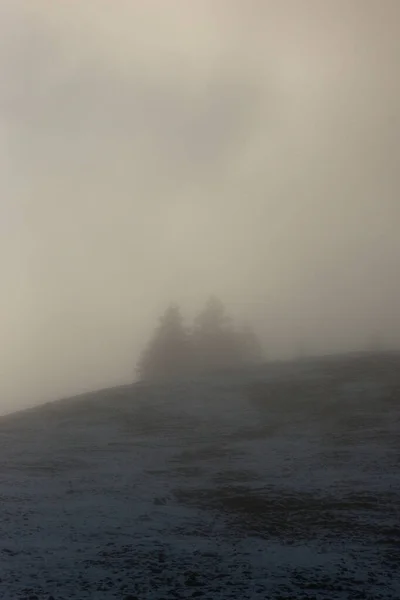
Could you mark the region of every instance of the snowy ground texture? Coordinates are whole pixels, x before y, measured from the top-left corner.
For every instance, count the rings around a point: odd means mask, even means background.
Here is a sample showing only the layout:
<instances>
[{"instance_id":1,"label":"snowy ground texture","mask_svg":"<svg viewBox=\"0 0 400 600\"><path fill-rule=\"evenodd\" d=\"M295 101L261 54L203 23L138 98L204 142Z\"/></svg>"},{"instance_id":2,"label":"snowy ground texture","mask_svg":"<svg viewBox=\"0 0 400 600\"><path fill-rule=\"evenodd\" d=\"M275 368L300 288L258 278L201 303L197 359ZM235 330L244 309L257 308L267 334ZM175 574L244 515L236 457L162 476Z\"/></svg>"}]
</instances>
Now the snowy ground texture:
<instances>
[{"instance_id":1,"label":"snowy ground texture","mask_svg":"<svg viewBox=\"0 0 400 600\"><path fill-rule=\"evenodd\" d=\"M138 384L57 402L0 419L0 599L5 600L96 600L229 599L323 600L400 599L400 355L394 353L321 359L271 366L211 380L154 386Z\"/></svg>"}]
</instances>

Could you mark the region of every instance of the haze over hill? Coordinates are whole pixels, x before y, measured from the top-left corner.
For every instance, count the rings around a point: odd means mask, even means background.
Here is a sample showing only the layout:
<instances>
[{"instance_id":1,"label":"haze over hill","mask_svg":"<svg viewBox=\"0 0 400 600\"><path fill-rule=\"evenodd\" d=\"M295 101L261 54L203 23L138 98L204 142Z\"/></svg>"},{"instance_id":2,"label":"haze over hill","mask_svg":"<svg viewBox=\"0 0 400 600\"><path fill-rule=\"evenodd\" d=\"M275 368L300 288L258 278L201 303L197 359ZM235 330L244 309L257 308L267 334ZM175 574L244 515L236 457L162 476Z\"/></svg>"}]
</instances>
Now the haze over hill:
<instances>
[{"instance_id":1,"label":"haze over hill","mask_svg":"<svg viewBox=\"0 0 400 600\"><path fill-rule=\"evenodd\" d=\"M205 0L194 2L179 0L55 2L51 0L2 0L0 7L0 138L1 198L0 203L1 333L0 412L74 393L132 381L134 366L159 314L170 301L179 302L190 320L211 293L222 297L233 316L250 320L271 358L367 347L376 335L387 348L400 345L399 224L400 87L399 82L400 6L397 0L252 1Z\"/></svg>"},{"instance_id":2,"label":"haze over hill","mask_svg":"<svg viewBox=\"0 0 400 600\"><path fill-rule=\"evenodd\" d=\"M0 524L0 597L5 600L48 599L89 600L182 600L186 599L241 600L289 599L294 600L364 600L370 598L397 600L400 596L399 458L400 396L400 353L353 355L248 368L241 371L189 381L123 386L52 403L0 419L0 485L2 516Z\"/></svg>"}]
</instances>

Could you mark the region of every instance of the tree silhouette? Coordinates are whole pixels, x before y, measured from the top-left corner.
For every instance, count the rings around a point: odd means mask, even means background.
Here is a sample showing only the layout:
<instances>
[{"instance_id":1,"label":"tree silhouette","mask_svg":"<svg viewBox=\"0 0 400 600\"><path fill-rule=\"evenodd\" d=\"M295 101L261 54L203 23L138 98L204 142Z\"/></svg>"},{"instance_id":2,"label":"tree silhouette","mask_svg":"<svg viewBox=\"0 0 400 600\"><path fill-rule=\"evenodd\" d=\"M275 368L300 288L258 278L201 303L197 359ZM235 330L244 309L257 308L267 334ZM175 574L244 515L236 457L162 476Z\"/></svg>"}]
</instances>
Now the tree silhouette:
<instances>
[{"instance_id":1,"label":"tree silhouette","mask_svg":"<svg viewBox=\"0 0 400 600\"><path fill-rule=\"evenodd\" d=\"M189 335L184 325L182 315L178 305L172 304L165 312L160 319L159 324L148 346L143 353L139 361L137 369L140 378L144 380L155 380L175 377L187 372L191 365L191 347Z\"/></svg>"},{"instance_id":2,"label":"tree silhouette","mask_svg":"<svg viewBox=\"0 0 400 600\"><path fill-rule=\"evenodd\" d=\"M213 295L207 302L204 308L196 318L192 334L193 344L195 355L196 365L200 371L207 371L228 368L236 366L240 363L240 350L237 337L233 329L231 318L227 315L223 303Z\"/></svg>"},{"instance_id":3,"label":"tree silhouette","mask_svg":"<svg viewBox=\"0 0 400 600\"><path fill-rule=\"evenodd\" d=\"M244 364L254 364L261 363L263 359L263 352L261 344L259 339L249 324L245 324L240 332L238 333L240 350L241 354L241 359Z\"/></svg>"},{"instance_id":4,"label":"tree silhouette","mask_svg":"<svg viewBox=\"0 0 400 600\"><path fill-rule=\"evenodd\" d=\"M164 313L147 347L142 354L138 363L137 370L139 377L143 380L157 380L184 376L189 374L202 373L233 368L257 363L262 361L262 350L259 340L249 325L245 325L239 332L234 329L232 320L228 315L222 302L213 295L195 319L191 334L185 327L179 306L172 304Z\"/></svg>"}]
</instances>

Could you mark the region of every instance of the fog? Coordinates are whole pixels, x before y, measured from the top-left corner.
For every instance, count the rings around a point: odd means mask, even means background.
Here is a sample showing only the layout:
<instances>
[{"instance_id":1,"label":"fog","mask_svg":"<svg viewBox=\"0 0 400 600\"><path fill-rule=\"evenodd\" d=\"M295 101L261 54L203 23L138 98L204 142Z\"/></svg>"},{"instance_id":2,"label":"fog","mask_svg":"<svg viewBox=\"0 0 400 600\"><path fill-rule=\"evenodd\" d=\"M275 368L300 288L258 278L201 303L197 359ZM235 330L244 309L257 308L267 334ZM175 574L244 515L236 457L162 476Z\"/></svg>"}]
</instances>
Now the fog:
<instances>
[{"instance_id":1,"label":"fog","mask_svg":"<svg viewBox=\"0 0 400 600\"><path fill-rule=\"evenodd\" d=\"M251 320L271 358L293 356L299 347L312 354L367 347L374 335L387 347L397 346L400 338L399 227L400 88L398 70L400 55L400 8L397 0L256 1L204 0L195 3L176 0L55 2L51 0L3 0L0 7L1 249L1 344L0 411L7 411L57 397L131 381L135 362L161 311L172 300L180 303L189 318L212 292L222 298L233 315Z\"/></svg>"}]
</instances>

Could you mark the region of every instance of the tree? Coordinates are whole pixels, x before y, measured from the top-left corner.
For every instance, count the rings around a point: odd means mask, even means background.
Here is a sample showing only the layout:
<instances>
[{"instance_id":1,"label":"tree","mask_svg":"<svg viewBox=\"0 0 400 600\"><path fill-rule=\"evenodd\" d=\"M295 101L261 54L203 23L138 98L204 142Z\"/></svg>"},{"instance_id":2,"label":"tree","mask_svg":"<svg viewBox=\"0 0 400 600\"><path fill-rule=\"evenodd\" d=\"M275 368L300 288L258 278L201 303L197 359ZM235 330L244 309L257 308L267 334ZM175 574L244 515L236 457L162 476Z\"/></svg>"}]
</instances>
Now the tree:
<instances>
[{"instance_id":1,"label":"tree","mask_svg":"<svg viewBox=\"0 0 400 600\"><path fill-rule=\"evenodd\" d=\"M164 313L148 345L142 354L138 363L137 370L141 379L151 381L185 376L189 374L234 368L259 363L262 359L262 350L259 340L249 325L244 326L239 332L235 330L231 319L228 315L222 302L218 298L211 296L195 320L191 333L185 327L180 309L176 304L171 305Z\"/></svg>"},{"instance_id":2,"label":"tree","mask_svg":"<svg viewBox=\"0 0 400 600\"><path fill-rule=\"evenodd\" d=\"M263 352L261 344L259 339L249 324L245 324L242 329L238 334L242 360L244 364L254 364L261 363L263 359Z\"/></svg>"},{"instance_id":3,"label":"tree","mask_svg":"<svg viewBox=\"0 0 400 600\"><path fill-rule=\"evenodd\" d=\"M187 373L191 365L191 345L189 336L183 322L182 314L178 305L172 304L165 312L160 319L159 324L148 346L144 351L139 361L137 369L140 378L144 380L153 380L171 378Z\"/></svg>"},{"instance_id":4,"label":"tree","mask_svg":"<svg viewBox=\"0 0 400 600\"><path fill-rule=\"evenodd\" d=\"M193 330L192 335L196 364L200 371L207 371L233 367L238 365L240 361L240 351L237 337L233 329L231 318L227 315L223 303L213 295L207 302L204 308L196 318Z\"/></svg>"}]
</instances>

